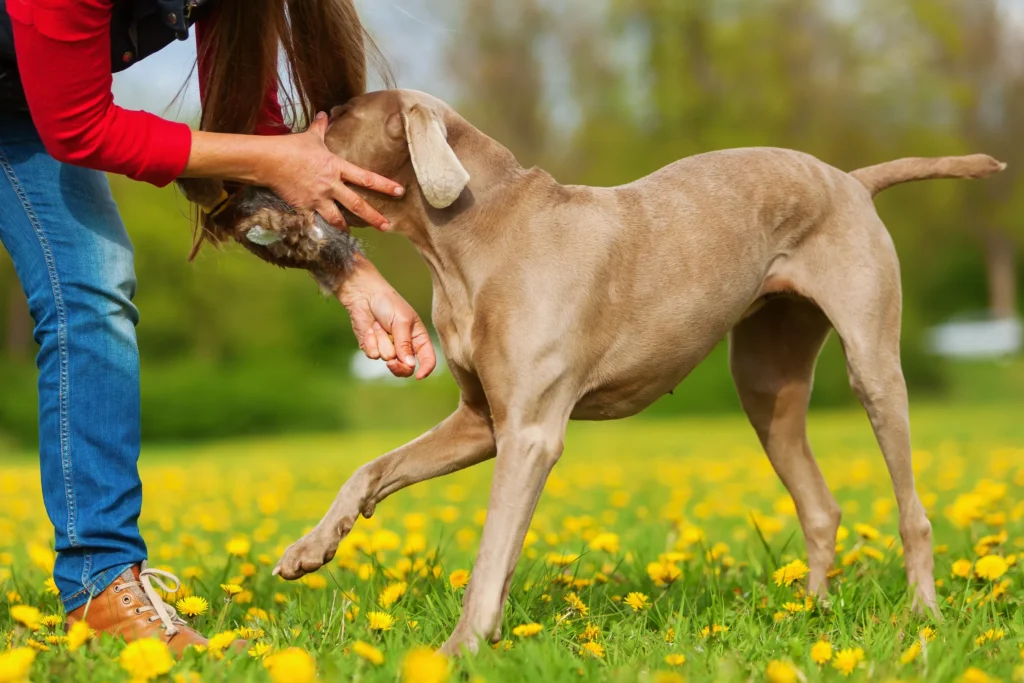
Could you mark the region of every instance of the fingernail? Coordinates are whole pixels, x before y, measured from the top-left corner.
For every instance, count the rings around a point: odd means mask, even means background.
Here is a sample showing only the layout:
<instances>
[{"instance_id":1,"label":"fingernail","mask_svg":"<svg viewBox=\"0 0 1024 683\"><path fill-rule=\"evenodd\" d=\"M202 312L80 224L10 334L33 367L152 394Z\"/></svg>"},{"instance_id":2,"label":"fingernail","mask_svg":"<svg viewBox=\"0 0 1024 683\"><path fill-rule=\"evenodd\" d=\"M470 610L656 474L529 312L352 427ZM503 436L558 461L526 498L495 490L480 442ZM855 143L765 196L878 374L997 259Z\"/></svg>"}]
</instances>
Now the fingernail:
<instances>
[{"instance_id":1,"label":"fingernail","mask_svg":"<svg viewBox=\"0 0 1024 683\"><path fill-rule=\"evenodd\" d=\"M325 118L327 116L325 112L319 112L315 115L315 119L318 120Z\"/></svg>"},{"instance_id":2,"label":"fingernail","mask_svg":"<svg viewBox=\"0 0 1024 683\"><path fill-rule=\"evenodd\" d=\"M383 231L387 231L391 229L391 223L389 222L383 222L385 223L381 224L380 229Z\"/></svg>"},{"instance_id":3,"label":"fingernail","mask_svg":"<svg viewBox=\"0 0 1024 683\"><path fill-rule=\"evenodd\" d=\"M394 193L395 196L399 196L399 197L404 195L405 191L404 187L398 186L400 187L395 188Z\"/></svg>"},{"instance_id":4,"label":"fingernail","mask_svg":"<svg viewBox=\"0 0 1024 683\"><path fill-rule=\"evenodd\" d=\"M411 367L414 367L416 362L414 356L410 355L407 355L404 359L405 364Z\"/></svg>"}]
</instances>

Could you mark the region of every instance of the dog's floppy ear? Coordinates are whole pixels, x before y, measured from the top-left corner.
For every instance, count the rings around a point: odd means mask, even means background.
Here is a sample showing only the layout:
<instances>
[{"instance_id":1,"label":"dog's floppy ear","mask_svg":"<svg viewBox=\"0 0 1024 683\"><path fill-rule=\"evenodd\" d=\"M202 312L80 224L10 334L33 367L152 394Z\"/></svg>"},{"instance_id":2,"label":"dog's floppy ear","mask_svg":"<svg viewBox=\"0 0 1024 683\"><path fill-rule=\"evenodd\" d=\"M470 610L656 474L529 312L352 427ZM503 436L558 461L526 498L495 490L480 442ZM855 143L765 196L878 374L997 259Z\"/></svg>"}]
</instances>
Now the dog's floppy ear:
<instances>
[{"instance_id":1,"label":"dog's floppy ear","mask_svg":"<svg viewBox=\"0 0 1024 683\"><path fill-rule=\"evenodd\" d=\"M416 177L429 204L438 209L446 208L456 201L471 178L447 142L447 132L442 121L428 108L420 105L415 105L402 113L406 137Z\"/></svg>"}]
</instances>

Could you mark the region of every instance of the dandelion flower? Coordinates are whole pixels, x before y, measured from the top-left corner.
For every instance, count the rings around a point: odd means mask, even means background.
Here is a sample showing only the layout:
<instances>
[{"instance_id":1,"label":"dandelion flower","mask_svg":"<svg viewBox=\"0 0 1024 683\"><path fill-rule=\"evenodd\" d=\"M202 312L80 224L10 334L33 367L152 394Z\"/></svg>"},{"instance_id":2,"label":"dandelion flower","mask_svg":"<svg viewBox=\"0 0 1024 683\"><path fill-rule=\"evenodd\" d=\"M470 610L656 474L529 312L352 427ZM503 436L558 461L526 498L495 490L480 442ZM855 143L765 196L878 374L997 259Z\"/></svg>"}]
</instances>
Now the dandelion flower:
<instances>
[{"instance_id":1,"label":"dandelion flower","mask_svg":"<svg viewBox=\"0 0 1024 683\"><path fill-rule=\"evenodd\" d=\"M54 628L60 624L64 621L63 617L59 615L52 614L43 616L40 621L43 626L50 628Z\"/></svg>"},{"instance_id":2,"label":"dandelion flower","mask_svg":"<svg viewBox=\"0 0 1024 683\"><path fill-rule=\"evenodd\" d=\"M586 616L590 610L577 595L574 591L566 595L563 599L569 606L573 610L577 612L582 616Z\"/></svg>"},{"instance_id":3,"label":"dandelion flower","mask_svg":"<svg viewBox=\"0 0 1024 683\"><path fill-rule=\"evenodd\" d=\"M67 633L67 646L70 651L75 651L78 649L94 636L94 632L85 621L80 620L71 625Z\"/></svg>"},{"instance_id":4,"label":"dandelion flower","mask_svg":"<svg viewBox=\"0 0 1024 683\"><path fill-rule=\"evenodd\" d=\"M27 605L18 604L10 607L9 613L12 619L33 631L39 630L42 626L42 615L38 609Z\"/></svg>"},{"instance_id":5,"label":"dandelion flower","mask_svg":"<svg viewBox=\"0 0 1024 683\"><path fill-rule=\"evenodd\" d=\"M919 633L919 636L925 640L926 642L930 642L934 640L936 636L936 633L934 628L930 626L923 627Z\"/></svg>"},{"instance_id":6,"label":"dandelion flower","mask_svg":"<svg viewBox=\"0 0 1024 683\"><path fill-rule=\"evenodd\" d=\"M376 631L389 631L395 624L395 617L385 612L375 611L370 611L365 614L369 622L369 629Z\"/></svg>"},{"instance_id":7,"label":"dandelion flower","mask_svg":"<svg viewBox=\"0 0 1024 683\"><path fill-rule=\"evenodd\" d=\"M272 649L270 645L266 643L257 642L248 651L249 656L255 659L261 659L268 655Z\"/></svg>"},{"instance_id":8,"label":"dandelion flower","mask_svg":"<svg viewBox=\"0 0 1024 683\"><path fill-rule=\"evenodd\" d=\"M585 643L580 646L580 654L592 656L599 659L603 659L605 655L604 647L600 644L596 642L591 641Z\"/></svg>"},{"instance_id":9,"label":"dandelion flower","mask_svg":"<svg viewBox=\"0 0 1024 683\"><path fill-rule=\"evenodd\" d=\"M729 627L717 624L712 624L710 627L706 626L702 629L701 634L705 638L709 636L715 636L729 632Z\"/></svg>"},{"instance_id":10,"label":"dandelion flower","mask_svg":"<svg viewBox=\"0 0 1024 683\"><path fill-rule=\"evenodd\" d=\"M418 647L410 651L405 657L402 663L401 674L401 683L444 683L448 677L448 662L445 656L425 647Z\"/></svg>"},{"instance_id":11,"label":"dandelion flower","mask_svg":"<svg viewBox=\"0 0 1024 683\"><path fill-rule=\"evenodd\" d=\"M997 683L999 679L994 679L981 670L975 667L971 667L965 671L958 680L961 683Z\"/></svg>"},{"instance_id":12,"label":"dandelion flower","mask_svg":"<svg viewBox=\"0 0 1024 683\"><path fill-rule=\"evenodd\" d=\"M687 661L685 656L681 654L669 654L664 658L664 662L670 666L682 666Z\"/></svg>"},{"instance_id":13,"label":"dandelion flower","mask_svg":"<svg viewBox=\"0 0 1024 683\"><path fill-rule=\"evenodd\" d=\"M223 656L224 651L235 642L238 637L237 631L229 630L215 635L210 638L207 644L207 651L216 658Z\"/></svg>"},{"instance_id":14,"label":"dandelion flower","mask_svg":"<svg viewBox=\"0 0 1024 683\"><path fill-rule=\"evenodd\" d=\"M265 631L260 628L255 628L247 626L240 626L236 631L238 637L247 641L253 641L265 637Z\"/></svg>"},{"instance_id":15,"label":"dandelion flower","mask_svg":"<svg viewBox=\"0 0 1024 683\"><path fill-rule=\"evenodd\" d=\"M543 626L538 623L530 623L526 624L522 624L513 628L513 635L523 638L531 637L537 635L543 630Z\"/></svg>"},{"instance_id":16,"label":"dandelion flower","mask_svg":"<svg viewBox=\"0 0 1024 683\"><path fill-rule=\"evenodd\" d=\"M770 683L796 683L799 677L797 671L791 664L776 660L769 662L765 670L765 676Z\"/></svg>"},{"instance_id":17,"label":"dandelion flower","mask_svg":"<svg viewBox=\"0 0 1024 683\"><path fill-rule=\"evenodd\" d=\"M988 555L979 559L976 563L974 569L976 575L980 578L990 581L994 581L998 579L1006 573L1009 568L1005 559L998 555Z\"/></svg>"},{"instance_id":18,"label":"dandelion flower","mask_svg":"<svg viewBox=\"0 0 1024 683\"><path fill-rule=\"evenodd\" d=\"M459 590L467 585L470 577L470 571L463 569L459 569L452 572L448 577L450 586L454 590Z\"/></svg>"},{"instance_id":19,"label":"dandelion flower","mask_svg":"<svg viewBox=\"0 0 1024 683\"><path fill-rule=\"evenodd\" d=\"M300 579L300 582L308 588L315 590L325 589L328 583L326 578L319 574L307 574Z\"/></svg>"},{"instance_id":20,"label":"dandelion flower","mask_svg":"<svg viewBox=\"0 0 1024 683\"><path fill-rule=\"evenodd\" d=\"M162 640L147 638L143 638L129 643L120 654L119 661L120 666L132 677L133 681L148 681L168 673L173 666L174 659L167 645Z\"/></svg>"},{"instance_id":21,"label":"dandelion flower","mask_svg":"<svg viewBox=\"0 0 1024 683\"><path fill-rule=\"evenodd\" d=\"M953 577L969 578L971 574L972 564L970 560L964 559L954 561L951 569Z\"/></svg>"},{"instance_id":22,"label":"dandelion flower","mask_svg":"<svg viewBox=\"0 0 1024 683\"><path fill-rule=\"evenodd\" d=\"M856 667L858 663L862 661L864 657L864 651L860 648L846 648L836 653L832 663L833 667L845 676L849 676Z\"/></svg>"},{"instance_id":23,"label":"dandelion flower","mask_svg":"<svg viewBox=\"0 0 1024 683\"><path fill-rule=\"evenodd\" d=\"M649 563L646 568L649 577L660 587L671 584L682 575L681 569L672 562L661 561Z\"/></svg>"},{"instance_id":24,"label":"dandelion flower","mask_svg":"<svg viewBox=\"0 0 1024 683\"><path fill-rule=\"evenodd\" d=\"M635 613L650 606L649 599L645 594L638 592L630 592L623 601L632 608Z\"/></svg>"},{"instance_id":25,"label":"dandelion flower","mask_svg":"<svg viewBox=\"0 0 1024 683\"><path fill-rule=\"evenodd\" d=\"M317 669L316 662L310 654L298 647L292 647L280 652L264 657L263 663L274 683L311 683L317 679Z\"/></svg>"},{"instance_id":26,"label":"dandelion flower","mask_svg":"<svg viewBox=\"0 0 1024 683\"><path fill-rule=\"evenodd\" d=\"M28 681L30 669L36 657L36 651L29 647L20 647L0 654L0 680L15 683L22 681Z\"/></svg>"},{"instance_id":27,"label":"dandelion flower","mask_svg":"<svg viewBox=\"0 0 1024 683\"><path fill-rule=\"evenodd\" d=\"M867 540L877 540L880 536L880 532L875 528L869 525L859 523L854 525L854 531L863 538Z\"/></svg>"},{"instance_id":28,"label":"dandelion flower","mask_svg":"<svg viewBox=\"0 0 1024 683\"><path fill-rule=\"evenodd\" d=\"M375 665L379 665L383 664L385 658L382 652L377 648L370 644L360 640L352 644L352 651L361 658Z\"/></svg>"},{"instance_id":29,"label":"dandelion flower","mask_svg":"<svg viewBox=\"0 0 1024 683\"><path fill-rule=\"evenodd\" d=\"M382 591L378 597L378 605L383 608L387 609L401 598L407 592L407 584L404 582L397 582L389 585Z\"/></svg>"},{"instance_id":30,"label":"dandelion flower","mask_svg":"<svg viewBox=\"0 0 1024 683\"><path fill-rule=\"evenodd\" d=\"M51 576L44 581L44 587L47 593L54 595L59 595L59 590L56 585L54 578Z\"/></svg>"},{"instance_id":31,"label":"dandelion flower","mask_svg":"<svg viewBox=\"0 0 1024 683\"><path fill-rule=\"evenodd\" d=\"M192 617L200 616L206 613L209 607L208 601L202 597L194 596L189 596L176 601L175 606L178 612L187 616Z\"/></svg>"},{"instance_id":32,"label":"dandelion flower","mask_svg":"<svg viewBox=\"0 0 1024 683\"><path fill-rule=\"evenodd\" d=\"M785 565L777 570L773 573L773 580L777 586L789 586L795 581L803 579L809 572L808 566L801 560L797 559Z\"/></svg>"},{"instance_id":33,"label":"dandelion flower","mask_svg":"<svg viewBox=\"0 0 1024 683\"><path fill-rule=\"evenodd\" d=\"M915 641L901 654L900 661L901 665L905 665L914 661L921 653L921 645L919 641Z\"/></svg>"},{"instance_id":34,"label":"dandelion flower","mask_svg":"<svg viewBox=\"0 0 1024 683\"><path fill-rule=\"evenodd\" d=\"M615 554L619 552L620 548L620 540L618 535L613 533L600 533L590 540L589 547L592 550L605 552L611 554Z\"/></svg>"},{"instance_id":35,"label":"dandelion flower","mask_svg":"<svg viewBox=\"0 0 1024 683\"><path fill-rule=\"evenodd\" d=\"M251 543L248 538L242 536L231 539L226 545L226 550L228 554L235 557L242 558L248 555L251 549Z\"/></svg>"},{"instance_id":36,"label":"dandelion flower","mask_svg":"<svg viewBox=\"0 0 1024 683\"><path fill-rule=\"evenodd\" d=\"M243 591L242 587L236 584L221 584L220 586L222 590L228 597L232 597L237 595Z\"/></svg>"},{"instance_id":37,"label":"dandelion flower","mask_svg":"<svg viewBox=\"0 0 1024 683\"><path fill-rule=\"evenodd\" d=\"M600 635L600 629L596 624L588 623L583 631L579 636L580 640L589 641L596 640Z\"/></svg>"},{"instance_id":38,"label":"dandelion flower","mask_svg":"<svg viewBox=\"0 0 1024 683\"><path fill-rule=\"evenodd\" d=\"M785 602L782 606L784 610L791 614L804 611L805 609L805 603L789 602Z\"/></svg>"},{"instance_id":39,"label":"dandelion flower","mask_svg":"<svg viewBox=\"0 0 1024 683\"><path fill-rule=\"evenodd\" d=\"M827 663L833 656L832 645L826 641L818 641L812 646L810 654L813 661L820 665Z\"/></svg>"}]
</instances>

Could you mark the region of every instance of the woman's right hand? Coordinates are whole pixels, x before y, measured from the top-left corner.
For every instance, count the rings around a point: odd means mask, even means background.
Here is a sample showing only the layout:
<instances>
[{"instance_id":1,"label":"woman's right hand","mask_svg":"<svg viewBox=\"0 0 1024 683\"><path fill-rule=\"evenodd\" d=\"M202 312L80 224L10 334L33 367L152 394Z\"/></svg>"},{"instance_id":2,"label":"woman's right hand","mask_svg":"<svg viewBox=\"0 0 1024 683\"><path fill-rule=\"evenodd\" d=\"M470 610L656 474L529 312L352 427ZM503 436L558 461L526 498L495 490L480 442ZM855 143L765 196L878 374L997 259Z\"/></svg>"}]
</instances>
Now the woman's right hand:
<instances>
[{"instance_id":1,"label":"woman's right hand","mask_svg":"<svg viewBox=\"0 0 1024 683\"><path fill-rule=\"evenodd\" d=\"M328 124L328 116L321 111L306 131L267 139L273 151L262 159L259 173L263 183L290 205L299 210L315 211L329 223L340 229L347 229L342 213L335 201L379 230L389 230L390 224L385 218L350 188L346 186L346 182L393 196L401 196L405 193L402 186L386 178L358 167L332 153L325 145L324 139Z\"/></svg>"}]
</instances>

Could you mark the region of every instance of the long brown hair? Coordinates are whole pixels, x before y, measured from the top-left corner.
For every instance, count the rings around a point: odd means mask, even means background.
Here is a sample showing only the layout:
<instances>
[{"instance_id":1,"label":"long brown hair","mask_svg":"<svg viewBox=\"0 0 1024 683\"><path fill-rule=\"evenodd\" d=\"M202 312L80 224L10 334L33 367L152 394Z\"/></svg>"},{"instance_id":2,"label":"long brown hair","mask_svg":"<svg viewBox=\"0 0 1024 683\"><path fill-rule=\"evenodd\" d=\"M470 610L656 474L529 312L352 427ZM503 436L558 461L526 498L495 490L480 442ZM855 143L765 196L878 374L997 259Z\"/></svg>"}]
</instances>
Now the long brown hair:
<instances>
[{"instance_id":1,"label":"long brown hair","mask_svg":"<svg viewBox=\"0 0 1024 683\"><path fill-rule=\"evenodd\" d=\"M392 79L384 59L361 23L352 0L220 0L197 62L206 75L202 98L201 130L225 133L254 133L268 84L285 80L291 87L283 90L282 109L298 128L306 125L318 111L325 111L366 91L368 61L375 65L386 86L391 86ZM188 199L207 205L222 194L223 182L210 179L184 178L177 181ZM222 238L206 215L200 217L192 258L205 237L217 242ZM281 72L278 59L283 51L285 69Z\"/></svg>"}]
</instances>

